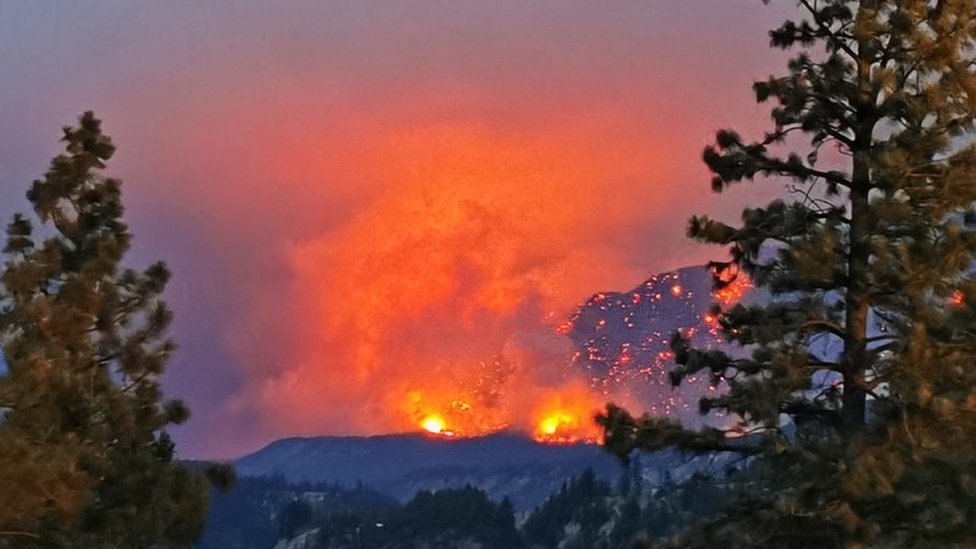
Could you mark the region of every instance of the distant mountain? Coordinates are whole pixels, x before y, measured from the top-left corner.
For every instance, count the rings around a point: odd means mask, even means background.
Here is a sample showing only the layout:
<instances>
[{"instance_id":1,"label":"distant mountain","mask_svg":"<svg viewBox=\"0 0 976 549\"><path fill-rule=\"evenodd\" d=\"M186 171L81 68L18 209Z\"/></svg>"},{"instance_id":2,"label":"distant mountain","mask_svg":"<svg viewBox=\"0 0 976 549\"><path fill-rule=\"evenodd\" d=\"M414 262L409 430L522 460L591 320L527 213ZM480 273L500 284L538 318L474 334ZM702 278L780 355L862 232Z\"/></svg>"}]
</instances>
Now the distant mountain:
<instances>
[{"instance_id":1,"label":"distant mountain","mask_svg":"<svg viewBox=\"0 0 976 549\"><path fill-rule=\"evenodd\" d=\"M589 468L602 478L615 479L621 475L622 467L614 458L595 445L548 445L517 435L501 433L478 438L449 439L416 434L391 435L370 437L331 437L291 438L275 441L259 451L241 458L234 464L238 474L245 477L280 476L292 482L308 481L334 483L345 487L366 486L404 502L421 489L429 490L470 485L484 489L494 500L509 497L517 509L528 509L541 502L565 481Z\"/></svg>"},{"instance_id":2,"label":"distant mountain","mask_svg":"<svg viewBox=\"0 0 976 549\"><path fill-rule=\"evenodd\" d=\"M391 435L370 437L326 437L279 439L259 451L236 460L235 468L241 477L281 477L290 482L328 483L347 488L365 487L403 502L414 496L418 491L473 486L483 490L495 501L508 497L518 511L530 510L558 490L563 483L590 468L599 478L612 482L618 480L624 472L622 465L599 446L587 444L555 445L541 443L520 435L501 433L478 438L448 439L416 434ZM641 475L650 486L665 484L691 476L696 471L721 472L726 462L724 457L709 456L689 457L677 452L665 451L643 456L640 461Z\"/></svg>"}]
</instances>

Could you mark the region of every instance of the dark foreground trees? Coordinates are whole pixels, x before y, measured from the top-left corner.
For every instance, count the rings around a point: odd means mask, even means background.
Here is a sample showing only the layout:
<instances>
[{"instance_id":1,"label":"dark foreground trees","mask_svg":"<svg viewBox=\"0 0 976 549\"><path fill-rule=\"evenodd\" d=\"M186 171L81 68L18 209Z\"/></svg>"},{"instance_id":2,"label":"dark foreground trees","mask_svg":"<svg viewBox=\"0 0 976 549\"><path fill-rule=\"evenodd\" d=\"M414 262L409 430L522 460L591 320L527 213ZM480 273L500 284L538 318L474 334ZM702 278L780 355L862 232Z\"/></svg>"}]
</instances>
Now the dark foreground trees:
<instances>
[{"instance_id":1,"label":"dark foreground trees","mask_svg":"<svg viewBox=\"0 0 976 549\"><path fill-rule=\"evenodd\" d=\"M717 523L680 542L689 545L717 542L722 546L927 546L945 544L976 545L976 279L972 276L976 246L976 151L973 128L976 111L976 0L798 0L799 17L770 32L773 47L798 49L787 74L753 85L758 101L772 101L773 129L757 141L747 141L732 131L720 131L704 155L715 191L762 175L782 185L782 199L744 212L737 227L699 216L691 220L689 234L700 241L728 246L731 260L712 264L719 286L743 271L772 296L764 305L738 306L722 314L721 325L728 339L744 347L741 355L695 349L679 334L672 343L679 366L673 377L676 383L693 374L706 374L727 388L721 396L701 399L702 412L727 412L720 426L693 433L660 419L634 418L612 405L602 418L608 447L624 456L634 448L653 449L675 445L695 450L739 452L761 458L767 481Z\"/></svg>"},{"instance_id":2,"label":"dark foreground trees","mask_svg":"<svg viewBox=\"0 0 976 549\"><path fill-rule=\"evenodd\" d=\"M92 113L85 113L76 127L64 128L64 152L54 159L44 177L33 183L27 195L40 226L35 230L27 217L18 214L8 228L0 300L0 344L5 362L0 381L0 547L159 547L185 545L199 534L207 504L208 482L203 474L187 469L174 460L174 447L163 428L186 420L189 412L181 402L163 398L159 378L175 345L164 335L172 316L160 296L170 276L164 264L156 263L141 273L121 266L132 239L122 218L120 182L99 174L116 149Z\"/></svg>"},{"instance_id":3,"label":"dark foreground trees","mask_svg":"<svg viewBox=\"0 0 976 549\"><path fill-rule=\"evenodd\" d=\"M498 502L491 501L483 491L469 486L461 489L444 489L433 492L422 490L403 506L387 505L372 509L344 509L337 507L324 509L326 516L306 526L314 529L314 547L323 549L342 548L374 548L379 549L437 547L478 547L486 549L517 549L524 547L515 524L513 508L508 498Z\"/></svg>"}]
</instances>

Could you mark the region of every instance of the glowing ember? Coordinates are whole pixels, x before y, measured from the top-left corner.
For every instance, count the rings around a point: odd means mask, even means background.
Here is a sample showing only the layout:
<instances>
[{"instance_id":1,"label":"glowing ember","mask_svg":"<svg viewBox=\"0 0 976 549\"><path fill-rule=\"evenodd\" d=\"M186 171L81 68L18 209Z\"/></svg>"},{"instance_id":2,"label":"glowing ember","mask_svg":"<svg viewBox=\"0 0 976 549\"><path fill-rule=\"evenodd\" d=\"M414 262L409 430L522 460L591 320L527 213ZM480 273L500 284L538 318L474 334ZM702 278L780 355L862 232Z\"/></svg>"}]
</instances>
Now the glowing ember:
<instances>
[{"instance_id":1,"label":"glowing ember","mask_svg":"<svg viewBox=\"0 0 976 549\"><path fill-rule=\"evenodd\" d=\"M949 299L949 304L955 307L959 307L963 304L965 297L963 293L959 290L955 290L952 295Z\"/></svg>"},{"instance_id":2,"label":"glowing ember","mask_svg":"<svg viewBox=\"0 0 976 549\"><path fill-rule=\"evenodd\" d=\"M420 426L429 433L436 434L442 434L445 430L445 424L443 419L436 415L429 415L422 420Z\"/></svg>"},{"instance_id":3,"label":"glowing ember","mask_svg":"<svg viewBox=\"0 0 976 549\"><path fill-rule=\"evenodd\" d=\"M681 285L675 285L672 286L670 290L672 295L676 297L680 297L682 293L683 289Z\"/></svg>"},{"instance_id":4,"label":"glowing ember","mask_svg":"<svg viewBox=\"0 0 976 549\"><path fill-rule=\"evenodd\" d=\"M748 275L741 271L734 274L734 278L726 278L725 281L729 283L723 288L713 293L718 303L724 308L734 305L739 302L752 287L751 281Z\"/></svg>"},{"instance_id":5,"label":"glowing ember","mask_svg":"<svg viewBox=\"0 0 976 549\"><path fill-rule=\"evenodd\" d=\"M738 271L734 273L722 278L728 284L723 288L714 292L714 297L721 309L726 310L740 302L745 295L752 287L751 279L744 272ZM719 316L709 312L704 315L703 319L706 325L715 334L719 330Z\"/></svg>"}]
</instances>

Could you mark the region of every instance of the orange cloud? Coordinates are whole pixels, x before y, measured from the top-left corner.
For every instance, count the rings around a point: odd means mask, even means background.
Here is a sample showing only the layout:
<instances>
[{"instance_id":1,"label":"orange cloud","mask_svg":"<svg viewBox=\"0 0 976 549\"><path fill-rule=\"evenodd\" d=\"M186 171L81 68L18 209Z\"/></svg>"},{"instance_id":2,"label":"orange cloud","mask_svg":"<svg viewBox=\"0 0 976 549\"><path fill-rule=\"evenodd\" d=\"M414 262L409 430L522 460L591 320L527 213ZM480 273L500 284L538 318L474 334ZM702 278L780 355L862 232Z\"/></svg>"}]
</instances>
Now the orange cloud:
<instances>
[{"instance_id":1,"label":"orange cloud","mask_svg":"<svg viewBox=\"0 0 976 549\"><path fill-rule=\"evenodd\" d=\"M504 132L480 124L443 124L391 131L365 146L357 158L376 196L341 227L293 245L287 254L293 274L289 308L295 348L284 351L291 359L247 388L246 401L256 399L276 428L304 432L381 432L413 430L429 415L438 414L452 430L474 435L506 426L532 432L538 428L539 412L520 404L571 386L576 401L585 397L575 373L567 369L566 341L546 336L591 289L630 283L644 275L623 261L608 234L624 220L657 213L653 198L663 192L647 182L649 175L669 168L665 146L652 156L621 137L622 128L575 128L571 131ZM240 355L245 364L251 355L245 341ZM580 404L558 406L579 413ZM635 195L649 195L647 202L633 201ZM587 397L598 407L597 394ZM538 340L525 346L526 337Z\"/></svg>"},{"instance_id":2,"label":"orange cloud","mask_svg":"<svg viewBox=\"0 0 976 549\"><path fill-rule=\"evenodd\" d=\"M635 3L614 7L566 2L460 2L445 6L409 1L387 10L362 2L311 2L288 8L254 1L194 9L167 4L82 11L55 20L40 11L9 38L27 57L8 67L10 138L0 162L27 179L46 163L57 128L82 108L94 108L121 147L111 171L126 182L127 217L137 238L136 263L164 257L177 275L167 295L176 312L174 335L183 347L167 376L167 390L190 401L196 418L175 434L189 455L234 455L275 437L297 434L368 433L413 428L430 406L451 426L477 432L503 423L534 431L540 413L525 403L573 393L564 340L549 330L593 292L633 287L650 274L702 261L715 253L684 240L684 220L694 212L736 216L745 199L710 195L699 152L715 128L733 123L748 135L765 128L765 109L754 107L748 83L779 66L762 30L778 23L788 9L708 0L707 9L688 3ZM77 86L51 86L68 76Z\"/></svg>"}]
</instances>

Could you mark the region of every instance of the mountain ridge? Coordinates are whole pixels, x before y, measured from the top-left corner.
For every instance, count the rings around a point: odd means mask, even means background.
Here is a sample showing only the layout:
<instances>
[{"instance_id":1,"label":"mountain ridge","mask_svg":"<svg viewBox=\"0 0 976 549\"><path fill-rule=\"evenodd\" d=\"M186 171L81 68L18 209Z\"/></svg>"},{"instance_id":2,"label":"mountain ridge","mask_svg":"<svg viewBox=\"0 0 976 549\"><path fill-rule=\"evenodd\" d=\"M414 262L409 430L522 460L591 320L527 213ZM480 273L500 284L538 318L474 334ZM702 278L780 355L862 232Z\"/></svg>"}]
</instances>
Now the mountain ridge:
<instances>
[{"instance_id":1,"label":"mountain ridge","mask_svg":"<svg viewBox=\"0 0 976 549\"><path fill-rule=\"evenodd\" d=\"M624 470L616 459L595 444L545 444L519 434L503 432L477 437L453 439L412 433L364 436L291 437L274 441L258 451L240 458L233 463L238 474L245 477L280 476L291 482L327 482L346 487L367 486L403 502L421 489L439 489L472 485L482 487L492 497L498 499L509 497L518 508L530 508L543 500L566 480L586 469L592 469L600 478L613 480Z\"/></svg>"}]
</instances>

